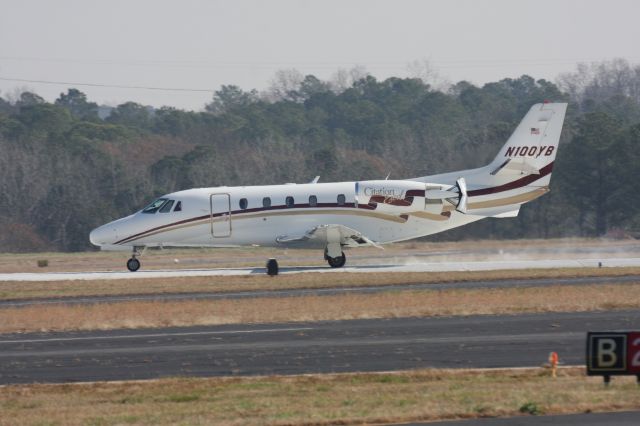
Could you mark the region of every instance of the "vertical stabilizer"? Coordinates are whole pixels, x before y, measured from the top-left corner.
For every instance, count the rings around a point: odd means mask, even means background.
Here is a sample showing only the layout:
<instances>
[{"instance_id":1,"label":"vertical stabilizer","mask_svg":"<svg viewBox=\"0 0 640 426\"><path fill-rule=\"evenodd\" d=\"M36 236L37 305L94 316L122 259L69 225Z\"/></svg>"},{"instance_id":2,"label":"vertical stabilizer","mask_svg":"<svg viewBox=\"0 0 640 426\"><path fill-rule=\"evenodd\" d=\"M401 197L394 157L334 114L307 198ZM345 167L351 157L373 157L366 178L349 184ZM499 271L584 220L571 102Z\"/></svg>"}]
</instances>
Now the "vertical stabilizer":
<instances>
[{"instance_id":1,"label":"vertical stabilizer","mask_svg":"<svg viewBox=\"0 0 640 426\"><path fill-rule=\"evenodd\" d=\"M567 103L542 103L533 105L526 115L490 165L490 172L492 176L508 178L518 175L543 174L545 175L538 184L548 184L551 169L555 160L567 106Z\"/></svg>"}]
</instances>

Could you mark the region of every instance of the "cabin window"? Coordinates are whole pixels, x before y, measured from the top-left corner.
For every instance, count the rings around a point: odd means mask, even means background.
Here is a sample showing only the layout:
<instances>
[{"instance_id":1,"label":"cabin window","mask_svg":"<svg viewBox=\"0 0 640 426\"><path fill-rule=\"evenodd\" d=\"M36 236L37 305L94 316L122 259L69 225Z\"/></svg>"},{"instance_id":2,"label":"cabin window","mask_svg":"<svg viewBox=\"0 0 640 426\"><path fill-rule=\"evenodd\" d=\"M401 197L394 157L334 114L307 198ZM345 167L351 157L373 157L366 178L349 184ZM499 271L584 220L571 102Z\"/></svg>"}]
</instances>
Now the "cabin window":
<instances>
[{"instance_id":1,"label":"cabin window","mask_svg":"<svg viewBox=\"0 0 640 426\"><path fill-rule=\"evenodd\" d=\"M309 195L309 203L310 207L316 207L317 205L317 197L315 195L311 195L310 197Z\"/></svg>"},{"instance_id":2,"label":"cabin window","mask_svg":"<svg viewBox=\"0 0 640 426\"><path fill-rule=\"evenodd\" d=\"M143 213L153 214L157 212L167 200L166 198L161 198L156 200L143 209L142 212Z\"/></svg>"},{"instance_id":3,"label":"cabin window","mask_svg":"<svg viewBox=\"0 0 640 426\"><path fill-rule=\"evenodd\" d=\"M290 208L293 207L294 207L294 198L291 196L287 196L286 199L286 206Z\"/></svg>"},{"instance_id":4,"label":"cabin window","mask_svg":"<svg viewBox=\"0 0 640 426\"><path fill-rule=\"evenodd\" d=\"M270 197L264 197L262 201L263 207L267 208L271 206L271 201Z\"/></svg>"},{"instance_id":5,"label":"cabin window","mask_svg":"<svg viewBox=\"0 0 640 426\"><path fill-rule=\"evenodd\" d=\"M339 194L337 197L337 202L338 206L344 206L346 201L346 198L344 194Z\"/></svg>"},{"instance_id":6,"label":"cabin window","mask_svg":"<svg viewBox=\"0 0 640 426\"><path fill-rule=\"evenodd\" d=\"M177 201L175 208L174 207L174 212L177 212L182 211L182 206L181 201Z\"/></svg>"},{"instance_id":7,"label":"cabin window","mask_svg":"<svg viewBox=\"0 0 640 426\"><path fill-rule=\"evenodd\" d=\"M160 213L166 213L170 212L172 207L173 207L174 201L175 200L169 200L159 209Z\"/></svg>"},{"instance_id":8,"label":"cabin window","mask_svg":"<svg viewBox=\"0 0 640 426\"><path fill-rule=\"evenodd\" d=\"M246 209L248 205L248 202L246 198L243 198L239 200L239 205L242 210Z\"/></svg>"}]
</instances>

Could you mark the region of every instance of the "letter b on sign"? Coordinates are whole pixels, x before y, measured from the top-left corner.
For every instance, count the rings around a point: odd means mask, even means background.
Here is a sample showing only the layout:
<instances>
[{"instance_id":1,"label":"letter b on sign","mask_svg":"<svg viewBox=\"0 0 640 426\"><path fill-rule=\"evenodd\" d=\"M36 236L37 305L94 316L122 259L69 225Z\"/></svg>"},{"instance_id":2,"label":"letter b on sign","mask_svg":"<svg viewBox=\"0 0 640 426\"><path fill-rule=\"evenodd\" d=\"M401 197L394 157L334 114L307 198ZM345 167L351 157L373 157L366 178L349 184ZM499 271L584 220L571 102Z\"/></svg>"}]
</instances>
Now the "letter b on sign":
<instances>
[{"instance_id":1,"label":"letter b on sign","mask_svg":"<svg viewBox=\"0 0 640 426\"><path fill-rule=\"evenodd\" d=\"M589 333L588 340L587 356L588 372L598 373L615 372L622 372L626 370L627 366L627 338L626 334L606 333Z\"/></svg>"},{"instance_id":2,"label":"letter b on sign","mask_svg":"<svg viewBox=\"0 0 640 426\"><path fill-rule=\"evenodd\" d=\"M597 366L601 368L614 368L618 367L619 362L619 358L616 353L617 346L619 346L614 338L607 338L603 337L596 340L597 348L596 347L597 361Z\"/></svg>"}]
</instances>

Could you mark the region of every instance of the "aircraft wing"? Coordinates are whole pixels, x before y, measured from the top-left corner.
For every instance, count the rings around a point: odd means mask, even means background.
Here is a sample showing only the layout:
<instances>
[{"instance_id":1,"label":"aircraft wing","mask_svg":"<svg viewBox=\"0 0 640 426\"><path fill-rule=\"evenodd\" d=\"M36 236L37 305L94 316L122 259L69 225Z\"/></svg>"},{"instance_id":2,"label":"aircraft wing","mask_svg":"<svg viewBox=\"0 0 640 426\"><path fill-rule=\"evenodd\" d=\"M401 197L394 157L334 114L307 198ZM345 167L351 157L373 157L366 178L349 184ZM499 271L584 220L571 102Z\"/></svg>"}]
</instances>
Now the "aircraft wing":
<instances>
[{"instance_id":1,"label":"aircraft wing","mask_svg":"<svg viewBox=\"0 0 640 426\"><path fill-rule=\"evenodd\" d=\"M318 225L311 229L304 234L296 236L284 235L277 237L276 240L278 243L301 242L299 241L315 240L327 244L339 244L342 246L354 247L373 246L378 248L382 248L381 246L358 231L343 225L334 224Z\"/></svg>"}]
</instances>

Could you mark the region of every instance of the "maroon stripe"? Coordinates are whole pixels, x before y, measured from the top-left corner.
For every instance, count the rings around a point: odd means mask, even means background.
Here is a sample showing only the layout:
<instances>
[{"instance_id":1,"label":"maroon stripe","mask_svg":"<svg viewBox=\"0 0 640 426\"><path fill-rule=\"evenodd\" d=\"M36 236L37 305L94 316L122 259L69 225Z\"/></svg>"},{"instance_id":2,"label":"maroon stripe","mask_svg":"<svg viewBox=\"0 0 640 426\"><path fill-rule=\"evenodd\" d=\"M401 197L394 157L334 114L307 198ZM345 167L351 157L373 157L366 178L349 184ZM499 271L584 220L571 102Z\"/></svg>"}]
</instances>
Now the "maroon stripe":
<instances>
[{"instance_id":1,"label":"maroon stripe","mask_svg":"<svg viewBox=\"0 0 640 426\"><path fill-rule=\"evenodd\" d=\"M554 162L551 162L540 170L540 174L531 174L511 182L499 186L468 191L468 196L476 196L492 194L510 190L520 188L538 180L552 172Z\"/></svg>"},{"instance_id":2,"label":"maroon stripe","mask_svg":"<svg viewBox=\"0 0 640 426\"><path fill-rule=\"evenodd\" d=\"M295 204L291 207L287 207L286 205L279 205L267 207L263 207L231 211L231 216L232 216L244 213L252 213L276 210L303 208L355 208L366 210L375 210L375 207L364 204L360 204L356 207L354 203L345 203L343 206L336 203L317 203L316 207L308 204ZM212 215L200 216L156 227L130 236L114 243L117 244L121 244L145 235L145 234L174 226L197 221L213 217L219 217L228 214L228 212L218 213Z\"/></svg>"},{"instance_id":3,"label":"maroon stripe","mask_svg":"<svg viewBox=\"0 0 640 426\"><path fill-rule=\"evenodd\" d=\"M500 186L468 191L468 196L476 196L492 194L519 188L527 185L551 173L554 162L552 162L541 169L539 174L532 174ZM375 210L377 206L375 203L369 204L363 204L345 203L343 206L336 203L318 203L315 207L308 204L294 204L291 208L284 205L238 210L231 211L231 216L243 213L251 213L292 208L334 208L338 207L347 208L357 208L367 210ZM144 235L145 234L173 226L210 218L212 215L206 215L184 220L153 228L118 241L114 244L120 244ZM405 199L400 201L413 201L413 196L425 196L425 190L409 190L405 195ZM219 217L228 212L214 214L213 217Z\"/></svg>"},{"instance_id":4,"label":"maroon stripe","mask_svg":"<svg viewBox=\"0 0 640 426\"><path fill-rule=\"evenodd\" d=\"M205 215L207 216L203 216L187 219L169 224L149 229L145 231L133 235L118 241L114 244L120 244L129 240L143 235L150 232L173 226L191 222L204 219L210 217L210 215Z\"/></svg>"},{"instance_id":5,"label":"maroon stripe","mask_svg":"<svg viewBox=\"0 0 640 426\"><path fill-rule=\"evenodd\" d=\"M410 197L424 197L425 195L425 190L423 189L414 189L410 190L407 190L405 194L405 199L409 198Z\"/></svg>"}]
</instances>

